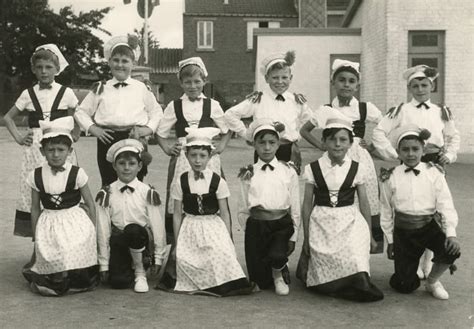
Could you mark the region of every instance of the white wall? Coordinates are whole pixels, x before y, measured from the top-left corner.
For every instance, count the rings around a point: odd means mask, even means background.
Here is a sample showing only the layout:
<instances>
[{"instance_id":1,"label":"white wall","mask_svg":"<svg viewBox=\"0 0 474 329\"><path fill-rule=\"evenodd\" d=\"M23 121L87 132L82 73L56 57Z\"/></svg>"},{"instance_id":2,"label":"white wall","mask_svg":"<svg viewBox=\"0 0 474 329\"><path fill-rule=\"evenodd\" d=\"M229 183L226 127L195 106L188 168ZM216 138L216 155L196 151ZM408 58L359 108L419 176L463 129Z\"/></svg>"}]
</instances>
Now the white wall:
<instances>
[{"instance_id":1,"label":"white wall","mask_svg":"<svg viewBox=\"0 0 474 329\"><path fill-rule=\"evenodd\" d=\"M406 81L402 80L402 74L408 65L408 31L432 30L445 32L445 58L444 78L445 93L444 98L446 105L450 107L456 118L456 124L461 134L461 152L474 152L474 113L472 109L474 102L474 84L471 79L474 69L474 1L470 0L445 0L441 1L421 0L364 0L359 10L362 17L362 69L365 73L362 83L362 97L372 101L383 111L407 99Z\"/></svg>"},{"instance_id":2,"label":"white wall","mask_svg":"<svg viewBox=\"0 0 474 329\"><path fill-rule=\"evenodd\" d=\"M294 50L296 54L296 61L292 68L293 80L290 90L295 92L304 94L308 100L310 106L314 109L323 104L328 103L330 95L330 54L361 54L361 48L360 29L315 29L284 28L272 30L266 29L256 29L255 34L257 38L256 67L256 90L265 90L267 85L260 71L261 63L264 58L273 53L283 53L289 50Z\"/></svg>"}]
</instances>

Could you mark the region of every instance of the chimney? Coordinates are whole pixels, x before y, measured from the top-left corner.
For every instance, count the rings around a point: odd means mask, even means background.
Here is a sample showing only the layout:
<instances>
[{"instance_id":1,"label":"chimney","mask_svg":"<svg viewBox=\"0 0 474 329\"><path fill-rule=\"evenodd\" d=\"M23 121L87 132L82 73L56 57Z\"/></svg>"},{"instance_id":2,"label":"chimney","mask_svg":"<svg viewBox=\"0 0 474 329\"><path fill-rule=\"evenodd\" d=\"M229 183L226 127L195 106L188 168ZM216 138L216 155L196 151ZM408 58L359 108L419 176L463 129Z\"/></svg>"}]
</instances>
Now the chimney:
<instances>
[{"instance_id":1,"label":"chimney","mask_svg":"<svg viewBox=\"0 0 474 329\"><path fill-rule=\"evenodd\" d=\"M323 28L327 26L327 0L298 0L299 27L306 28L311 28L309 27L318 28Z\"/></svg>"},{"instance_id":2,"label":"chimney","mask_svg":"<svg viewBox=\"0 0 474 329\"><path fill-rule=\"evenodd\" d=\"M223 0L223 4L226 5L230 4L229 3L229 0Z\"/></svg>"}]
</instances>

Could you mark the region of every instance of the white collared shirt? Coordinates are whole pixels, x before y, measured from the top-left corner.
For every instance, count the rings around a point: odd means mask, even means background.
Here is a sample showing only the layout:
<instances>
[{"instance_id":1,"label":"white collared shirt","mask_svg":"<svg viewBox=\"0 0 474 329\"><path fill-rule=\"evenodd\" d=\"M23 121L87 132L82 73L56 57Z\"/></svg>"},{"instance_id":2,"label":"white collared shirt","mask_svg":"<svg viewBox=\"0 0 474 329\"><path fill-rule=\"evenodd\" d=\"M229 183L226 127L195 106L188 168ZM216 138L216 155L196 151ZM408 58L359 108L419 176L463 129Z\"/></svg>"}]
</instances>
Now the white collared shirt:
<instances>
[{"instance_id":1,"label":"white collared shirt","mask_svg":"<svg viewBox=\"0 0 474 329\"><path fill-rule=\"evenodd\" d=\"M201 93L197 100L193 101L189 100L186 94L181 95L183 115L188 123L189 127L197 127L201 119L203 112L203 99L208 97ZM164 138L168 138L173 127L176 124L177 120L174 107L174 101L171 101L165 109L163 117L159 124L157 131L158 136ZM211 99L210 117L221 131L222 134L226 134L229 129L224 119L224 113L218 101Z\"/></svg>"},{"instance_id":2,"label":"white collared shirt","mask_svg":"<svg viewBox=\"0 0 474 329\"><path fill-rule=\"evenodd\" d=\"M318 110L314 111L310 120L311 123L316 127L324 127L328 118L336 116L341 115L341 118L352 121L360 120L359 101L353 96L348 106L340 107L338 98L336 96L331 103L331 107L326 105L321 106ZM366 122L377 123L382 119L382 115L380 111L373 103L367 102L367 111Z\"/></svg>"},{"instance_id":3,"label":"white collared shirt","mask_svg":"<svg viewBox=\"0 0 474 329\"><path fill-rule=\"evenodd\" d=\"M435 167L425 163L420 163L414 168L420 170L419 174L415 175L412 171L404 172L408 167L404 164L397 166L387 180L382 183L381 194L381 226L387 238L388 243L393 243L394 211L405 213L411 215L433 215L436 211L442 213L442 226L448 237L455 237L458 220L458 216L454 206L451 194L444 175Z\"/></svg>"},{"instance_id":4,"label":"white collared shirt","mask_svg":"<svg viewBox=\"0 0 474 329\"><path fill-rule=\"evenodd\" d=\"M300 207L299 184L298 177L294 169L274 158L269 164L274 167L274 171L269 168L262 170L262 166L267 164L260 159L253 166L253 176L248 180L241 180L241 193L239 199L238 218L243 227L250 214L250 209L258 206L270 210L285 210L289 208L294 228L294 233L290 240L296 241L298 234L298 230L300 223Z\"/></svg>"},{"instance_id":5,"label":"white collared shirt","mask_svg":"<svg viewBox=\"0 0 474 329\"><path fill-rule=\"evenodd\" d=\"M251 99L247 99L227 110L224 115L226 122L230 129L242 137L246 139L246 128L244 124L241 120L243 118L253 117L254 120L262 118L270 118L285 125L285 129L281 134L281 138L293 142L298 141L300 137L299 131L302 125L310 119L311 115L311 110L307 103L301 104L297 103L293 93L287 91L281 95L285 98L285 102L276 100L277 94L270 90L262 93L260 101L254 104Z\"/></svg>"},{"instance_id":6,"label":"white collared shirt","mask_svg":"<svg viewBox=\"0 0 474 329\"><path fill-rule=\"evenodd\" d=\"M149 127L154 133L163 115L162 109L156 100L154 96L149 90L144 83L129 77L123 82L128 85L117 88L113 86L120 81L114 78L105 83L103 92L99 95L91 91L80 104L76 110L75 117L82 129L88 132L91 125L96 124L100 126L115 128L131 128L136 125Z\"/></svg>"},{"instance_id":7,"label":"white collared shirt","mask_svg":"<svg viewBox=\"0 0 474 329\"><path fill-rule=\"evenodd\" d=\"M50 167L46 162L42 166L42 176L45 192L54 195L59 194L65 192L68 178L72 167L72 163L67 162L62 166L66 169L64 171L60 171L55 174L54 175ZM88 176L82 168L79 168L75 184L73 189L79 189L86 185L88 181ZM26 183L33 189L39 192L39 190L35 183L34 174L35 170L29 173Z\"/></svg>"},{"instance_id":8,"label":"white collared shirt","mask_svg":"<svg viewBox=\"0 0 474 329\"><path fill-rule=\"evenodd\" d=\"M402 125L411 124L415 124L422 128L428 129L431 133L431 136L426 143L433 144L440 148L444 147L447 156L451 163L456 160L458 151L460 146L460 135L455 126L454 120L444 121L441 115L441 108L437 105L429 101L425 102L429 107L429 110L423 107L417 108L419 102L413 99L409 103L403 104L397 116L392 119L386 114L374 129L372 139L374 146L381 155L388 160L397 159L398 157L396 150L391 144L388 138L391 132Z\"/></svg>"},{"instance_id":9,"label":"white collared shirt","mask_svg":"<svg viewBox=\"0 0 474 329\"><path fill-rule=\"evenodd\" d=\"M50 114L51 108L58 93L62 86L54 81L51 85L51 89L39 89L39 84L34 85L33 89L43 112L43 120L50 121ZM62 110L75 109L78 103L78 100L71 88L66 88L66 89L57 109ZM27 89L25 89L15 103L15 105L20 112L26 110L30 112L35 111L32 101L30 97Z\"/></svg>"},{"instance_id":10,"label":"white collared shirt","mask_svg":"<svg viewBox=\"0 0 474 329\"><path fill-rule=\"evenodd\" d=\"M207 168L201 172L204 174L204 179L195 180L194 176L194 172L192 170L188 171L188 180L190 192L201 195L209 193L210 185L212 177L214 172ZM230 192L228 188L226 181L221 177L218 187L216 191L216 195L217 199L224 199L230 197ZM171 187L171 198L177 200L183 200L183 193L181 185L181 180L177 179L175 184Z\"/></svg>"},{"instance_id":11,"label":"white collared shirt","mask_svg":"<svg viewBox=\"0 0 474 329\"><path fill-rule=\"evenodd\" d=\"M161 265L165 255L166 247L165 225L159 211L159 207L151 205L147 201L147 193L151 188L136 178L127 185L118 180L109 185L109 206L105 208L98 204L96 205L97 213L98 256L98 259L101 271L108 270L110 251L110 244L111 228L112 224L122 231L128 224L137 224L143 227L147 226L152 230L155 249L155 264ZM134 188L134 192L127 190L121 193L120 189L126 185Z\"/></svg>"},{"instance_id":12,"label":"white collared shirt","mask_svg":"<svg viewBox=\"0 0 474 329\"><path fill-rule=\"evenodd\" d=\"M326 151L322 157L318 160L321 171L329 191L333 192L338 191L345 180L349 172L352 162L352 160L346 155L341 166L337 165L332 165L331 161ZM304 177L307 183L317 185L315 181L313 173L310 164L305 166ZM353 186L361 185L365 183L362 170L358 170L353 182L352 185ZM330 201L336 204L338 200L338 195L335 193L330 194Z\"/></svg>"}]
</instances>

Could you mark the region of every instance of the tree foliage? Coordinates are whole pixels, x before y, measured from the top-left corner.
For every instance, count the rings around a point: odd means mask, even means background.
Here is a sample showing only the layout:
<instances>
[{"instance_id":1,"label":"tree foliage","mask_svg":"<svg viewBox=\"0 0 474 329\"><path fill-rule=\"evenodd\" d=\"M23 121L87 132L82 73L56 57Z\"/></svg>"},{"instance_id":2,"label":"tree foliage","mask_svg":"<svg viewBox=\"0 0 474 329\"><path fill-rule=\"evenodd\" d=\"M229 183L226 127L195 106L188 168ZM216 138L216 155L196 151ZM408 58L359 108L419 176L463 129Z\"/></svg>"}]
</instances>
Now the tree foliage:
<instances>
[{"instance_id":1,"label":"tree foliage","mask_svg":"<svg viewBox=\"0 0 474 329\"><path fill-rule=\"evenodd\" d=\"M102 19L110 11L111 7L75 14L70 6L60 9L58 15L49 8L47 0L0 0L0 74L4 74L9 77L15 77L18 82L20 89L30 85L34 78L30 68L30 58L36 47L46 43L54 43L60 48L70 65L59 77L59 81L68 84L75 83L78 76L86 74L96 75L100 78L107 74L106 66L103 60L103 41L93 34L93 30L98 30L111 35L100 27Z\"/></svg>"},{"instance_id":2,"label":"tree foliage","mask_svg":"<svg viewBox=\"0 0 474 329\"><path fill-rule=\"evenodd\" d=\"M144 25L143 25L139 32L139 30L135 28L134 31L134 35L135 33L138 37L141 51L141 55L139 59L138 58L138 63L143 66L144 58L144 48L145 50L144 42L144 38L145 32ZM151 49L156 49L160 47L159 41L155 36L151 30L148 30L148 48L151 53Z\"/></svg>"}]
</instances>

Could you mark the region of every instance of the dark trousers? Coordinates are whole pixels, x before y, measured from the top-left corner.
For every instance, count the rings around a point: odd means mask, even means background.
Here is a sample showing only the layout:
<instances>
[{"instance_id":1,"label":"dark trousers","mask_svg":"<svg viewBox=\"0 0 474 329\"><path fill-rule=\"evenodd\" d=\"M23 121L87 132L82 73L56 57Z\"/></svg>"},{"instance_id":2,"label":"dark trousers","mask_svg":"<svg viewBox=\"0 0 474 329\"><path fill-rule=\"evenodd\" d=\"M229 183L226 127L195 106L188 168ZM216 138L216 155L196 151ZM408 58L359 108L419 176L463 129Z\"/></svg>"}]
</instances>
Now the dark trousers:
<instances>
[{"instance_id":1,"label":"dark trousers","mask_svg":"<svg viewBox=\"0 0 474 329\"><path fill-rule=\"evenodd\" d=\"M402 229L395 227L393 236L394 254L394 261L395 271L390 280L390 285L396 290L402 293L410 293L419 287L420 281L417 275L417 269L419 264L419 260L425 249L431 249L434 253L434 258L431 260L435 263L453 264L456 259L460 257L460 254L456 255L449 255L445 248L446 235L443 232L435 220L432 221L420 229L408 230Z\"/></svg>"},{"instance_id":2,"label":"dark trousers","mask_svg":"<svg viewBox=\"0 0 474 329\"><path fill-rule=\"evenodd\" d=\"M109 280L109 283L113 289L122 289L129 288L134 281L135 277L132 267L132 258L129 249L140 249L146 247L148 244L149 239L147 230L143 227L137 224L129 224L122 231L115 227L112 227L112 234L110 238Z\"/></svg>"},{"instance_id":3,"label":"dark trousers","mask_svg":"<svg viewBox=\"0 0 474 329\"><path fill-rule=\"evenodd\" d=\"M268 221L266 220L257 220L250 217L247 222L245 233L245 257L250 281L255 283L262 289L267 289L273 286L272 268L276 269L280 269L284 267L288 260L287 254L288 250L288 242L294 232L293 223L289 214L280 219Z\"/></svg>"},{"instance_id":4,"label":"dark trousers","mask_svg":"<svg viewBox=\"0 0 474 329\"><path fill-rule=\"evenodd\" d=\"M106 156L107 152L112 145L117 142L121 140L129 138L129 131L118 131L110 133L114 139L110 144L105 144L98 139L97 140L97 160L102 182L102 186L108 185L117 180L117 175L114 169L112 164L106 160ZM140 171L136 177L142 182L147 173L147 166L143 165L142 169Z\"/></svg>"}]
</instances>

